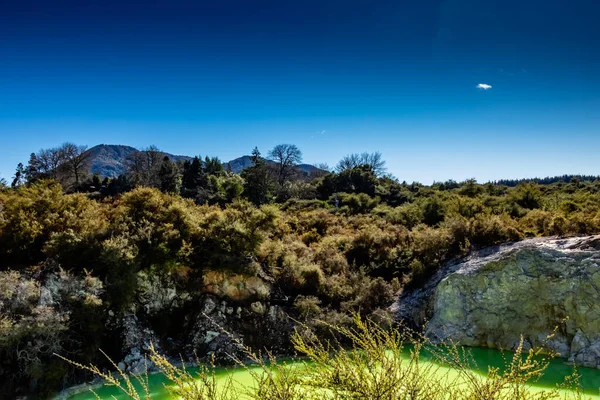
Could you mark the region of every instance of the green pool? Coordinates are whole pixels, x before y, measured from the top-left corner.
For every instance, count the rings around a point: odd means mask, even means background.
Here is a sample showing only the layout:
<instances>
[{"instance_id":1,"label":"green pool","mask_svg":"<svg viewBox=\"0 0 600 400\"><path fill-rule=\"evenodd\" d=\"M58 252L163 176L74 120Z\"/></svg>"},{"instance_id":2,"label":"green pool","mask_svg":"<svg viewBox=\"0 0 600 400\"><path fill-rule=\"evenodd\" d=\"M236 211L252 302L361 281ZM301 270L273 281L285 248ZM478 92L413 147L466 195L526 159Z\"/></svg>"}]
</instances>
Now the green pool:
<instances>
[{"instance_id":1,"label":"green pool","mask_svg":"<svg viewBox=\"0 0 600 400\"><path fill-rule=\"evenodd\" d=\"M564 359L554 359L541 379L532 384L531 390L535 391L554 387L559 383L563 382L565 377L573 374L573 367L567 364ZM488 366L502 367L505 363L502 351L492 349L473 348L469 349L477 366L473 366L473 369L481 373L487 371ZM577 368L577 372L581 375L580 384L587 396L595 400L600 400L600 369L586 368ZM217 376L224 382L225 378L232 374L237 385L251 387L253 382L251 375L244 368L218 369ZM149 377L149 383L152 399L159 400L171 399L164 385L169 382L160 374L154 374ZM103 399L112 399L112 395L117 399L124 399L128 398L115 388L105 386L95 391ZM94 395L88 391L84 391L69 398L71 400L95 400ZM439 374L447 374L448 370L444 367L440 367ZM505 357L510 358L505 352Z\"/></svg>"}]
</instances>

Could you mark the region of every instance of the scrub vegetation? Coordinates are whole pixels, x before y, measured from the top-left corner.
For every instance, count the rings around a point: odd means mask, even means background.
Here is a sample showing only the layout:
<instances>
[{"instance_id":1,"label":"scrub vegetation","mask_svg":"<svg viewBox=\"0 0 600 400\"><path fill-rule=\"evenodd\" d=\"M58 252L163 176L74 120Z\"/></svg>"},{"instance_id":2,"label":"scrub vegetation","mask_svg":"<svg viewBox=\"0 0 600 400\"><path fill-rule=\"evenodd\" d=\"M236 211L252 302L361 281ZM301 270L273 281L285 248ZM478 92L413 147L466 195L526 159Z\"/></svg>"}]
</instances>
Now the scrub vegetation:
<instances>
[{"instance_id":1,"label":"scrub vegetation","mask_svg":"<svg viewBox=\"0 0 600 400\"><path fill-rule=\"evenodd\" d=\"M348 155L332 172L322 169L313 175L299 174L294 167L303 157L294 145L283 145L269 152L270 163L255 148L252 165L237 176L213 157L174 163L151 147L133 156L128 173L114 180L85 175L85 148L69 145L66 160L56 162L57 149L33 154L28 166L19 166L12 186L2 185L0 201L0 392L11 398L19 394L48 395L87 376L51 354L58 353L78 363L111 367L97 352L100 347L113 359L121 359L122 338L120 331L109 323L115 315L130 311L151 326L164 341L175 332L190 331L186 316L202 313L198 299L208 294L243 307L255 302L278 303L292 319L302 324L305 337L355 341L349 333L354 313L389 327L392 322L387 310L400 290L422 284L446 261L476 248L545 235L589 234L600 231L600 181L573 179L545 185L523 181L514 187L474 181L435 183L431 186L402 182L387 174L379 154ZM169 298L169 309L153 319L149 315L156 299ZM373 340L396 339L383 331L375 331ZM303 346L295 335L288 348Z\"/></svg>"},{"instance_id":2,"label":"scrub vegetation","mask_svg":"<svg viewBox=\"0 0 600 400\"><path fill-rule=\"evenodd\" d=\"M371 321L364 321L357 314L349 327L328 325L334 336L342 337L347 346L331 340L324 341L315 337L307 338L297 331L291 336L295 350L302 358L292 366L277 360L271 353L264 357L244 348L251 365L236 359L238 367L248 371L254 383L246 386L235 381L234 374L220 380L214 372L214 366L199 365L198 373L189 373L185 367L176 367L152 347L148 357L168 379L167 387L174 398L189 400L265 399L270 400L336 399L393 400L405 399L508 400L586 399L578 387L576 372L554 388L531 391L531 384L541 377L554 354L542 354L541 350L523 350L523 341L502 368L489 368L484 374L474 371L469 351L454 345L433 344L419 334L403 328L386 329ZM151 399L146 375L131 377L121 372L115 376L100 371L97 367L75 364L76 367L88 370L101 377L110 385L117 386L126 397L136 400ZM137 391L132 380L140 381L142 389ZM404 347L410 345L410 353Z\"/></svg>"}]
</instances>

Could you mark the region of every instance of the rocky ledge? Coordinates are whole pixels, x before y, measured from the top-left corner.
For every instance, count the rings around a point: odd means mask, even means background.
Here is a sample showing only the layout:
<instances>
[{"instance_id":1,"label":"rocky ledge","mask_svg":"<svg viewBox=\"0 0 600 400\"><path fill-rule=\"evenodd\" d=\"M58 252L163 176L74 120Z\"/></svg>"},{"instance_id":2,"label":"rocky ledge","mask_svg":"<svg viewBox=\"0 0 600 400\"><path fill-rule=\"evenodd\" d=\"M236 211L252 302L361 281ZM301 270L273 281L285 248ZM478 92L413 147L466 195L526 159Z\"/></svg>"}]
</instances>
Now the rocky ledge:
<instances>
[{"instance_id":1,"label":"rocky ledge","mask_svg":"<svg viewBox=\"0 0 600 400\"><path fill-rule=\"evenodd\" d=\"M424 287L402 294L393 308L398 318L425 330L426 335L436 341L453 340L463 345L510 349L516 348L522 335L526 347L546 346L579 365L600 368L600 235L583 237L561 238L537 238L480 250L465 258L446 265ZM547 339L557 326L557 332L552 338Z\"/></svg>"}]
</instances>

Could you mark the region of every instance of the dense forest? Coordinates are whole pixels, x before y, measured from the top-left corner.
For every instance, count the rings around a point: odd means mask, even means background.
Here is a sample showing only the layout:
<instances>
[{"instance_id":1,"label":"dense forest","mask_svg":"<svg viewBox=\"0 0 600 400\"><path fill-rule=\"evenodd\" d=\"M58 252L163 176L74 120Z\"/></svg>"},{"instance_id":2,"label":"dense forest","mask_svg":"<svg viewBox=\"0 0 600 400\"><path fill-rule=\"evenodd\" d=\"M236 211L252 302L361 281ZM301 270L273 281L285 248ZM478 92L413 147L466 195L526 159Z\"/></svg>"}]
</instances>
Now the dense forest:
<instances>
[{"instance_id":1,"label":"dense forest","mask_svg":"<svg viewBox=\"0 0 600 400\"><path fill-rule=\"evenodd\" d=\"M7 399L26 392L46 396L84 377L53 353L58 353L78 362L107 365L97 350L101 348L117 361L121 358L122 328L111 323L116 316L131 312L153 329L166 348L203 356L203 349L175 345L188 341L192 316L202 313L200 300L208 295L239 306L277 304L293 319L319 333L323 322L339 326L350 325L355 313L389 324L388 308L397 293L412 285L420 285L447 260L466 254L470 249L537 236L594 233L600 230L600 181L576 178L544 185L526 181L514 185L450 181L429 186L403 183L387 174L380 153L349 154L333 169L323 165L315 175L299 174L295 168L303 156L295 145L278 145L263 157L257 148L252 152L253 165L238 175L232 172L215 157L195 157L191 161L173 162L152 146L133 155L126 174L112 180L89 175L85 147L69 144L32 154L27 165L19 165L12 183L1 186L0 202L0 391Z\"/></svg>"},{"instance_id":2,"label":"dense forest","mask_svg":"<svg viewBox=\"0 0 600 400\"><path fill-rule=\"evenodd\" d=\"M562 182L562 183L581 182L592 182L600 180L600 176L588 175L564 175L560 176L541 178L519 179L504 179L492 182L495 184L502 185L510 187L514 187L520 184L525 183L536 183L544 185Z\"/></svg>"}]
</instances>

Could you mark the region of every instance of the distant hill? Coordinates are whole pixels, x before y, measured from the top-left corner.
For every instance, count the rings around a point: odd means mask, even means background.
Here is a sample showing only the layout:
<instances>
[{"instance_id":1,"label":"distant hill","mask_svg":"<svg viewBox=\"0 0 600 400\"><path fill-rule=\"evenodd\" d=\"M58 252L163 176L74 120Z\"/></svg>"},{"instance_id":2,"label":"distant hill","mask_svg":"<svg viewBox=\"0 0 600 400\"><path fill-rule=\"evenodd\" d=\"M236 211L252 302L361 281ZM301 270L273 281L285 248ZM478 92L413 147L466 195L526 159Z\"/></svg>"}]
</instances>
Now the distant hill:
<instances>
[{"instance_id":1,"label":"distant hill","mask_svg":"<svg viewBox=\"0 0 600 400\"><path fill-rule=\"evenodd\" d=\"M102 178L107 177L112 178L117 177L126 171L127 158L133 153L138 150L133 147L121 145L110 145L102 144L93 147L88 150L91 165L90 172L93 174L99 174ZM224 163L225 169L231 168L231 172L240 173L245 169L253 165L252 161L250 156L246 155ZM305 175L311 175L318 172L323 172L319 168L308 164L299 164L298 169ZM183 161L193 159L189 156L175 155L168 153L162 153L174 161ZM274 162L266 160L269 164Z\"/></svg>"},{"instance_id":2,"label":"distant hill","mask_svg":"<svg viewBox=\"0 0 600 400\"><path fill-rule=\"evenodd\" d=\"M304 173L310 175L317 173L325 173L330 172L325 170L324 170L309 164L300 164L296 167Z\"/></svg>"},{"instance_id":3,"label":"distant hill","mask_svg":"<svg viewBox=\"0 0 600 400\"><path fill-rule=\"evenodd\" d=\"M251 156L245 155L234 159L228 162L224 162L223 164L226 170L229 169L233 172L239 174L245 169L253 165L252 161Z\"/></svg>"},{"instance_id":4,"label":"distant hill","mask_svg":"<svg viewBox=\"0 0 600 400\"><path fill-rule=\"evenodd\" d=\"M93 174L98 174L102 177L107 177L112 178L117 177L125 172L126 168L126 161L129 156L137 150L134 147L121 145L110 145L102 144L90 148L87 152L90 156L90 161L91 165L90 172ZM174 155L167 153L162 153L174 161L183 161L191 159L191 157L185 156Z\"/></svg>"},{"instance_id":5,"label":"distant hill","mask_svg":"<svg viewBox=\"0 0 600 400\"><path fill-rule=\"evenodd\" d=\"M253 165L251 157L252 156L244 155L228 162L223 163L226 169L230 168L232 172L241 173L245 169ZM299 164L296 168L305 175L311 175L320 172L326 172L312 165L308 164ZM275 162L268 160L264 160L269 164L273 165Z\"/></svg>"}]
</instances>

